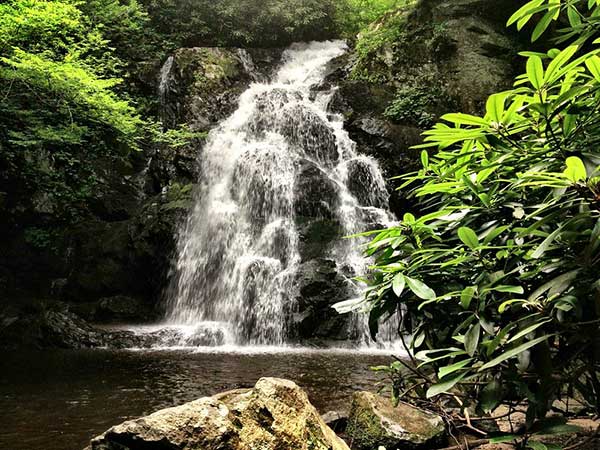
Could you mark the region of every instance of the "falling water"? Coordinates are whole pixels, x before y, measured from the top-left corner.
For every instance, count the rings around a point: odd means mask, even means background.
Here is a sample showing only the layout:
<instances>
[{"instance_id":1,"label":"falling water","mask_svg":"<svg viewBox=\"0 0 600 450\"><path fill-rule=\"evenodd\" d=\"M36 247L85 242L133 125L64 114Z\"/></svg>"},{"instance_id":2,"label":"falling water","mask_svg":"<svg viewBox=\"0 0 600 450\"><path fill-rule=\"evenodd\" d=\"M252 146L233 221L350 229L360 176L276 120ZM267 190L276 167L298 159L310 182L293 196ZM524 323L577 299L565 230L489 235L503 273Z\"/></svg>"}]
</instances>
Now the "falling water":
<instances>
[{"instance_id":1,"label":"falling water","mask_svg":"<svg viewBox=\"0 0 600 450\"><path fill-rule=\"evenodd\" d=\"M283 64L271 83L253 83L240 98L238 109L210 134L200 158L201 177L195 204L179 236L174 280L169 301L168 321L172 324L223 330L225 344L282 344L286 341L288 320L293 310L296 295L294 281L300 261L299 234L296 228L297 202L303 195L298 182L307 170L317 172L335 187L335 198L330 205L346 234L363 231L367 223L387 224L391 219L387 212L387 194L384 181L374 160L356 153L355 144L344 130L342 117L328 113L328 105L334 90L316 91L312 88L322 82L326 74L327 63L347 51L344 41L294 45L284 53ZM334 258L353 273L361 272L365 263L356 242L344 241L334 251Z\"/></svg>"}]
</instances>

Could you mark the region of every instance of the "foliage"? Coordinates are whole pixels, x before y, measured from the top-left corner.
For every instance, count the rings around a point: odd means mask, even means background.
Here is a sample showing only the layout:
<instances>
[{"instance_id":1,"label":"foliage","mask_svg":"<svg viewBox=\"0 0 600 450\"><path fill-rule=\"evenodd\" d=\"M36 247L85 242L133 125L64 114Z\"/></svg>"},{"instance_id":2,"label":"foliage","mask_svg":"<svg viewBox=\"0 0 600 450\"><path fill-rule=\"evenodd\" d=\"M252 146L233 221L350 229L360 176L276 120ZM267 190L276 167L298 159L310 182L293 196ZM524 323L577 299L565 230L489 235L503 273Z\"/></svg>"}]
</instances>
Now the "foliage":
<instances>
[{"instance_id":1,"label":"foliage","mask_svg":"<svg viewBox=\"0 0 600 450\"><path fill-rule=\"evenodd\" d=\"M521 28L534 17L541 17L534 25L532 38L536 39L553 23L570 25L559 31L559 42L570 42L562 50L552 49L546 53L526 52L526 73L517 78L514 89L490 96L484 117L456 113L443 116L444 121L425 133L421 171L404 177L403 189L412 185L411 196L421 201L421 215L406 214L396 226L375 233L365 252L375 258L365 300L339 306L341 310L369 309L372 334L377 334L378 321L396 313L402 316L402 336L409 335L414 364L409 373L395 376L394 395L478 408L479 412L491 412L502 402L513 404L528 400L527 425L533 434L536 420L544 418L554 398L566 392L575 395L600 412L600 337L597 332L600 321L600 160L597 147L600 136L600 52L597 48L600 5L595 1L534 0L526 4L510 19ZM402 363L396 362L390 371L397 373Z\"/></svg>"},{"instance_id":2,"label":"foliage","mask_svg":"<svg viewBox=\"0 0 600 450\"><path fill-rule=\"evenodd\" d=\"M4 190L15 195L26 196L39 191L52 199L54 213L73 218L84 205L85 198L91 196L97 177L92 163L100 157L121 157L130 149L137 149L144 124L131 102L116 91L122 80L114 75L120 71L121 62L111 51L99 28L94 26L73 1L13 0L0 6L0 44L2 51L0 58L0 119L3 125L0 135Z\"/></svg>"},{"instance_id":3,"label":"foliage","mask_svg":"<svg viewBox=\"0 0 600 450\"><path fill-rule=\"evenodd\" d=\"M421 87L412 87L399 89L395 98L384 112L384 116L393 121L400 123L408 123L423 128L431 127L435 122L435 115L430 111L436 104L441 93L433 91L430 87Z\"/></svg>"},{"instance_id":4,"label":"foliage","mask_svg":"<svg viewBox=\"0 0 600 450\"><path fill-rule=\"evenodd\" d=\"M217 2L204 0L143 0L151 18L152 29L166 41L165 46L170 47L212 45L225 46L266 46L287 45L294 41L331 38L336 36L334 20L336 0L293 0L289 1L271 0L260 2L253 0L225 0Z\"/></svg>"},{"instance_id":5,"label":"foliage","mask_svg":"<svg viewBox=\"0 0 600 450\"><path fill-rule=\"evenodd\" d=\"M336 15L336 23L343 36L351 38L359 32L367 31L368 27L375 22L379 20L391 11L396 10L406 4L408 0L348 0L337 2Z\"/></svg>"}]
</instances>

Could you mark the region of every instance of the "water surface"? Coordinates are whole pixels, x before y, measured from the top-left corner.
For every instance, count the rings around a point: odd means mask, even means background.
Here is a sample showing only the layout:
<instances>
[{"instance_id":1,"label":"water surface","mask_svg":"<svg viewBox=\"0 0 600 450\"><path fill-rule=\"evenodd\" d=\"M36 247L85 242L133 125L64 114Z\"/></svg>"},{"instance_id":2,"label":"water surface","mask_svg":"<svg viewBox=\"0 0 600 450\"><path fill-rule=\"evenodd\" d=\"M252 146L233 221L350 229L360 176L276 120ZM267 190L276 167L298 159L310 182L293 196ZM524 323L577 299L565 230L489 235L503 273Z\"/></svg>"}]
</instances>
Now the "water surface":
<instances>
[{"instance_id":1,"label":"water surface","mask_svg":"<svg viewBox=\"0 0 600 450\"><path fill-rule=\"evenodd\" d=\"M91 437L122 421L229 389L252 386L261 376L274 376L294 380L308 392L311 402L322 412L338 409L348 409L352 392L362 389L374 389L381 376L369 370L370 366L389 363L387 355L352 352L295 350L242 353L238 351L200 352L187 350L165 351L128 351L88 350L84 351L51 351L31 353L18 352L3 355L0 376L0 450L79 450L85 447Z\"/></svg>"}]
</instances>

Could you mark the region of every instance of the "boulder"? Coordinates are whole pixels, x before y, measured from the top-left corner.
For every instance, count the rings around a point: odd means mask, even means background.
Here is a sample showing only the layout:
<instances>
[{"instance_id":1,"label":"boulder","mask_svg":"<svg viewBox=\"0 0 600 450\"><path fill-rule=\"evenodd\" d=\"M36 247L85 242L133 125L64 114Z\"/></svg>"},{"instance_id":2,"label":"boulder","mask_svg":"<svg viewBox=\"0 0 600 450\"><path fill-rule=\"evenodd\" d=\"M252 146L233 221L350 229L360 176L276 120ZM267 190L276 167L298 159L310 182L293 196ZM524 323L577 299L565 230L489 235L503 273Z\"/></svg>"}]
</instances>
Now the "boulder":
<instances>
[{"instance_id":1,"label":"boulder","mask_svg":"<svg viewBox=\"0 0 600 450\"><path fill-rule=\"evenodd\" d=\"M371 450L382 446L389 450L431 449L443 445L446 438L446 432L444 423L441 417L401 402L397 407L393 407L390 400L369 392L358 392L354 394L348 425L347 432L353 443L353 448L360 450Z\"/></svg>"},{"instance_id":2,"label":"boulder","mask_svg":"<svg viewBox=\"0 0 600 450\"><path fill-rule=\"evenodd\" d=\"M340 315L332 308L333 304L352 297L355 293L354 286L348 277L353 275L343 273L344 269L338 266L334 260L323 258L317 258L301 264L296 275L296 283L298 296L296 300L297 312L294 317L296 333L302 339L320 338L325 339L344 340L348 338L351 315Z\"/></svg>"},{"instance_id":3,"label":"boulder","mask_svg":"<svg viewBox=\"0 0 600 450\"><path fill-rule=\"evenodd\" d=\"M299 163L299 167L296 173L296 178L294 188L296 195L294 208L297 216L311 218L323 218L332 219L335 215L338 205L339 200L338 193L339 188L333 180L316 164L303 158Z\"/></svg>"},{"instance_id":4,"label":"boulder","mask_svg":"<svg viewBox=\"0 0 600 450\"><path fill-rule=\"evenodd\" d=\"M347 162L347 185L349 190L362 206L387 209L389 205L388 201L390 196L386 188L385 181L381 175L376 161L367 157L358 157Z\"/></svg>"},{"instance_id":5,"label":"boulder","mask_svg":"<svg viewBox=\"0 0 600 450\"><path fill-rule=\"evenodd\" d=\"M253 389L232 391L195 401L176 407L163 410L142 418L125 422L110 429L92 440L88 450L245 450L251 449L270 450L348 450L347 446L323 421L308 399L307 394L291 381L273 378L261 378Z\"/></svg>"}]
</instances>

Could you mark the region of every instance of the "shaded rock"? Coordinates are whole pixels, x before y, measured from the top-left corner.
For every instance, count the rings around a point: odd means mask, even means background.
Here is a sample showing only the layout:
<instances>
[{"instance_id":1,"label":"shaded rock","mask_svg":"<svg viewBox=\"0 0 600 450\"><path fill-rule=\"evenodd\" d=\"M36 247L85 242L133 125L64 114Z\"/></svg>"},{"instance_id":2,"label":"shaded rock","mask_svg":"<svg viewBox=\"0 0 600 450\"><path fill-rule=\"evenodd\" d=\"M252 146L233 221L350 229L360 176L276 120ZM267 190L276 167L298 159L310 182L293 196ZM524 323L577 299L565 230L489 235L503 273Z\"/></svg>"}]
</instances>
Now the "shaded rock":
<instances>
[{"instance_id":1,"label":"shaded rock","mask_svg":"<svg viewBox=\"0 0 600 450\"><path fill-rule=\"evenodd\" d=\"M420 167L419 152L410 148L422 142L421 132L433 125L444 113L459 111L474 114L482 112L488 95L511 86L513 77L517 72L516 57L521 45L505 27L506 21L515 8L514 2L507 0L496 1L486 0L423 0L400 8L385 15L371 26L371 31L381 33L365 38L366 45L358 52L353 52L333 62L327 82L339 86L329 105L331 111L343 115L346 128L360 152L374 157L379 161L386 179L413 171ZM392 192L391 203L392 211L399 215L412 205L401 192L394 191L399 181L389 180L388 191Z\"/></svg>"},{"instance_id":2,"label":"shaded rock","mask_svg":"<svg viewBox=\"0 0 600 450\"><path fill-rule=\"evenodd\" d=\"M299 250L302 262L317 258L330 253L336 242L338 242L343 234L343 227L339 220L323 218L311 220L310 218L299 218L296 224L299 234L300 241L299 244Z\"/></svg>"},{"instance_id":3,"label":"shaded rock","mask_svg":"<svg viewBox=\"0 0 600 450\"><path fill-rule=\"evenodd\" d=\"M326 424L335 432L339 434L344 432L347 427L348 419L347 415L345 415L337 411L330 411L320 416Z\"/></svg>"},{"instance_id":4,"label":"shaded rock","mask_svg":"<svg viewBox=\"0 0 600 450\"><path fill-rule=\"evenodd\" d=\"M307 160L301 160L297 173L294 188L296 195L294 208L297 216L313 218L326 218L330 219L334 217L334 211L337 209L339 198L337 193L339 188L332 179L314 163Z\"/></svg>"},{"instance_id":5,"label":"shaded rock","mask_svg":"<svg viewBox=\"0 0 600 450\"><path fill-rule=\"evenodd\" d=\"M139 299L119 295L100 299L95 315L96 320L105 322L108 321L116 322L121 321L143 321L152 318L152 311L148 304Z\"/></svg>"},{"instance_id":6,"label":"shaded rock","mask_svg":"<svg viewBox=\"0 0 600 450\"><path fill-rule=\"evenodd\" d=\"M358 157L347 162L347 182L348 188L352 194L359 202L362 206L382 208L387 208L389 205L389 194L386 188L385 181L381 176L375 161L365 157Z\"/></svg>"},{"instance_id":7,"label":"shaded rock","mask_svg":"<svg viewBox=\"0 0 600 450\"><path fill-rule=\"evenodd\" d=\"M89 450L245 450L249 449L274 450L348 450L347 445L329 429L309 402L306 394L293 382L274 378L261 378L253 389L232 391L188 403L177 407L166 409L136 420L128 421L114 427L91 441Z\"/></svg>"},{"instance_id":8,"label":"shaded rock","mask_svg":"<svg viewBox=\"0 0 600 450\"><path fill-rule=\"evenodd\" d=\"M390 400L369 392L356 392L354 396L348 424L347 432L353 442L354 448L361 450L369 450L383 446L388 450L413 449L430 449L443 444L446 439L445 425L441 417L424 411L404 403L400 403L395 409Z\"/></svg>"},{"instance_id":9,"label":"shaded rock","mask_svg":"<svg viewBox=\"0 0 600 450\"><path fill-rule=\"evenodd\" d=\"M301 339L317 338L324 338L344 340L348 338L348 328L352 315L340 315L333 309L332 305L345 299L351 298L354 292L354 286L348 278L351 274L343 274L343 268L338 267L335 261L324 258L318 258L306 262L301 265L296 276L296 283L298 290L298 298L296 299L297 311L294 318L296 332Z\"/></svg>"}]
</instances>

